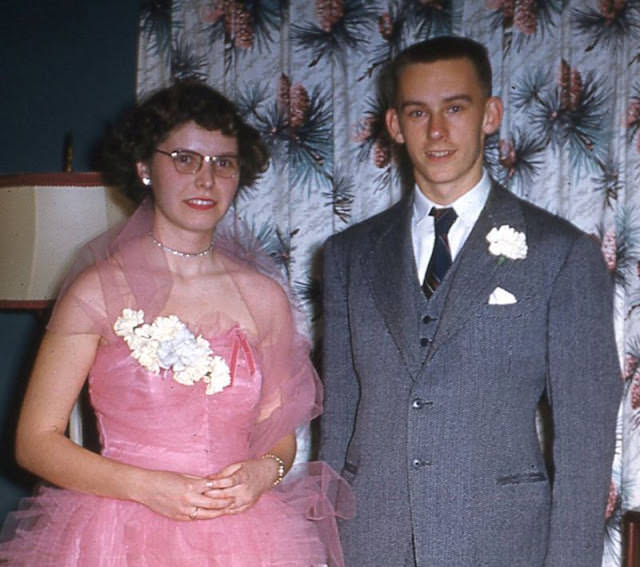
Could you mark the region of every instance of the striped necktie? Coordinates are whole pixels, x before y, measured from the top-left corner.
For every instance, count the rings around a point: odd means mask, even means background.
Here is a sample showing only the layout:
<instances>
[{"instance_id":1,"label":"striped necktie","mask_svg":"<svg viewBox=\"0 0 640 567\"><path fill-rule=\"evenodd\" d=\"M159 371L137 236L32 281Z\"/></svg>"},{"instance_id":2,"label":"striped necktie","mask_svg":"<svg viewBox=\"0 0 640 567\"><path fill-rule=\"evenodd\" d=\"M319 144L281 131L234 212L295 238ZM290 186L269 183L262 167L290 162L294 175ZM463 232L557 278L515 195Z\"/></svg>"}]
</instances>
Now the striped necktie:
<instances>
[{"instance_id":1,"label":"striped necktie","mask_svg":"<svg viewBox=\"0 0 640 567\"><path fill-rule=\"evenodd\" d=\"M425 295L428 299L433 294L438 286L444 278L448 269L452 263L452 259L448 239L448 232L458 216L452 207L441 208L432 207L429 214L434 217L435 235L433 250L427 269L422 287Z\"/></svg>"}]
</instances>

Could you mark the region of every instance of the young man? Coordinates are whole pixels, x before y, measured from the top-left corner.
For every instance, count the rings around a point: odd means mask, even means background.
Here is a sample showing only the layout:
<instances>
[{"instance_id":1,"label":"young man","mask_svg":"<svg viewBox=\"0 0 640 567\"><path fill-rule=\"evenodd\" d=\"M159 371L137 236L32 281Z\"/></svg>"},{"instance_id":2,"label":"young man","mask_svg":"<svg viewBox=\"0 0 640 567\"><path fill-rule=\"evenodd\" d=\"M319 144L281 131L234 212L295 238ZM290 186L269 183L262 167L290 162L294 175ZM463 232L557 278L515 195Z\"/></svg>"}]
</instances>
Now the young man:
<instances>
[{"instance_id":1,"label":"young man","mask_svg":"<svg viewBox=\"0 0 640 567\"><path fill-rule=\"evenodd\" d=\"M387 211L328 239L325 256L325 412L321 426L321 457L343 471L356 496L357 516L341 528L347 566L557 567L600 566L604 531L604 516L614 444L614 430L621 385L612 326L612 287L597 242L570 224L519 199L492 181L483 169L484 138L498 129L503 111L501 99L491 96L491 70L485 47L467 38L440 37L408 47L392 64L393 106L386 113L387 130L396 142L404 144L413 167L415 192ZM543 397L549 401L554 429L553 464L547 470L536 432L536 408Z\"/></svg>"}]
</instances>

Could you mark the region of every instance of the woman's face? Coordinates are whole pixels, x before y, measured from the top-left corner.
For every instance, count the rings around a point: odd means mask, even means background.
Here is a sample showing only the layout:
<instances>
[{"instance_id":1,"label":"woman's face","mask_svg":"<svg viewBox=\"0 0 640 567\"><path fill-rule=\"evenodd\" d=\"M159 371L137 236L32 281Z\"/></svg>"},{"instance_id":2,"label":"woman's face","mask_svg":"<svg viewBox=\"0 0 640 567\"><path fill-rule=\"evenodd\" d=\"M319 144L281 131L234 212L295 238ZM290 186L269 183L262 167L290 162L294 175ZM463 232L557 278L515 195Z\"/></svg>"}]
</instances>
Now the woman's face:
<instances>
[{"instance_id":1,"label":"woman's face","mask_svg":"<svg viewBox=\"0 0 640 567\"><path fill-rule=\"evenodd\" d=\"M228 169L238 157L237 139L222 134L219 130L206 130L192 121L182 124L171 131L168 137L157 145L156 150L148 162L136 164L141 178L150 177L155 209L154 231L159 230L158 236L172 227L186 231L211 232L227 211L233 200L238 187L239 171L230 177L215 172L221 169L227 171L226 175L233 174L233 168ZM175 159L181 167L194 159L199 160L197 156L185 154L174 157L167 155L178 150L187 150L205 156L214 156L219 159L203 159L200 169L194 173L186 173L176 170Z\"/></svg>"}]
</instances>

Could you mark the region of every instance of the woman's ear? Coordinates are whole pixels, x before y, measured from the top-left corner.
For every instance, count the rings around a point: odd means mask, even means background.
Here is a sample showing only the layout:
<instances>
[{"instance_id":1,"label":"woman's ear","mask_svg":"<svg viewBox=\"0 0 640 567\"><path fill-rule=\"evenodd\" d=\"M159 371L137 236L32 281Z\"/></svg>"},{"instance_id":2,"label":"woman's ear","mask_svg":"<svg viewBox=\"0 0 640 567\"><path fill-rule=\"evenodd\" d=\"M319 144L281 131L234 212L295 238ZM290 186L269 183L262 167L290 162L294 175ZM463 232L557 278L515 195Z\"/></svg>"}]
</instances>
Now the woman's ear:
<instances>
[{"instance_id":1,"label":"woman's ear","mask_svg":"<svg viewBox=\"0 0 640 567\"><path fill-rule=\"evenodd\" d=\"M145 186L149 187L151 184L151 179L150 175L149 168L145 163L141 162L137 162L136 166L138 175L140 177L141 181Z\"/></svg>"}]
</instances>

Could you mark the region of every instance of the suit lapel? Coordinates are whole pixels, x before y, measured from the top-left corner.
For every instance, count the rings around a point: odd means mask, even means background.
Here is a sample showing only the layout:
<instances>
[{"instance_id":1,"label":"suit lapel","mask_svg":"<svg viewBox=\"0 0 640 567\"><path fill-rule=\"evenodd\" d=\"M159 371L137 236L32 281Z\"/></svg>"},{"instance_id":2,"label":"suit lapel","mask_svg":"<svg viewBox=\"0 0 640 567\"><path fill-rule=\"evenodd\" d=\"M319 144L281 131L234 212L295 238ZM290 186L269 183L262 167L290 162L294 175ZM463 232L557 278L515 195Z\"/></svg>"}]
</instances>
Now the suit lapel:
<instances>
[{"instance_id":1,"label":"suit lapel","mask_svg":"<svg viewBox=\"0 0 640 567\"><path fill-rule=\"evenodd\" d=\"M440 347L453 337L460 328L464 326L477 309L486 304L491 293L496 285L496 276L512 268L515 263L508 260L499 265L497 257L489 252L486 236L493 227L508 225L519 231L526 233L524 218L518 201L505 189L494 184L486 204L468 238L452 267L455 271L448 290L444 306L441 313L440 324L427 358L431 357Z\"/></svg>"},{"instance_id":2,"label":"suit lapel","mask_svg":"<svg viewBox=\"0 0 640 567\"><path fill-rule=\"evenodd\" d=\"M372 234L370 253L362 257L363 272L367 277L377 306L382 314L388 329L410 373L414 376L419 370L422 360L417 349L418 341L416 337L417 327L416 293L421 293L416 272L410 229L411 200L406 199L398 203L396 212L389 211L388 223Z\"/></svg>"}]
</instances>

